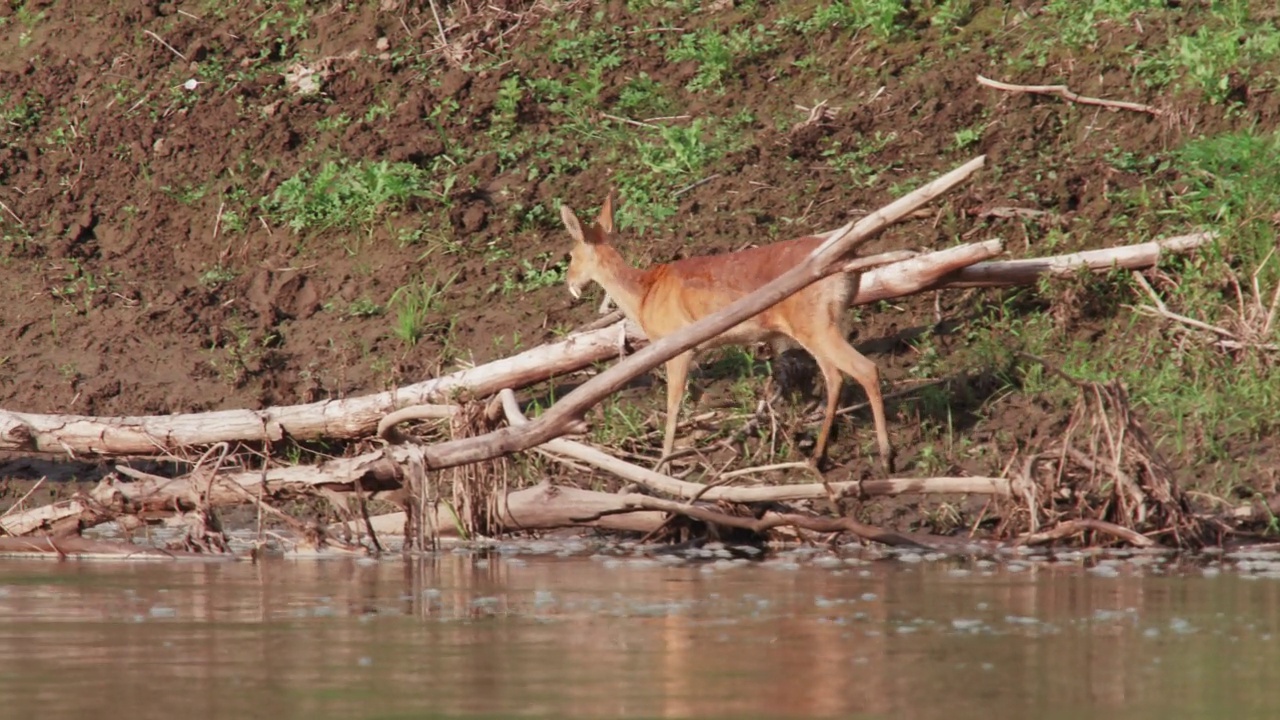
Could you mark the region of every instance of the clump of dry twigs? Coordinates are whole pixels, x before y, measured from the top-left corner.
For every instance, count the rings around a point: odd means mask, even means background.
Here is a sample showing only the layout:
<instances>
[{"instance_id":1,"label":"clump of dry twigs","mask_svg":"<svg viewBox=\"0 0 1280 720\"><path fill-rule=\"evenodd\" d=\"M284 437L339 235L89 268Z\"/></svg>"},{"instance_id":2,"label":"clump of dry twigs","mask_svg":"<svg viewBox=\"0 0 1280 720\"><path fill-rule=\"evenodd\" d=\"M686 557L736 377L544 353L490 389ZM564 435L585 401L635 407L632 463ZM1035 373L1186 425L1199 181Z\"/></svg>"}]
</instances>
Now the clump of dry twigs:
<instances>
[{"instance_id":1,"label":"clump of dry twigs","mask_svg":"<svg viewBox=\"0 0 1280 720\"><path fill-rule=\"evenodd\" d=\"M1272 354L1280 350L1280 346L1273 341L1277 317L1280 312L1280 282L1276 285L1268 299L1262 288L1259 276L1276 256L1274 247L1252 273L1247 294L1233 273L1228 273L1227 277L1233 288L1236 301L1235 306L1226 306L1229 322L1216 325L1172 310L1139 272L1132 273L1135 282L1146 292L1153 304L1138 306L1140 312L1171 321L1189 335L1210 338L1216 347L1236 355L1249 351Z\"/></svg>"},{"instance_id":2,"label":"clump of dry twigs","mask_svg":"<svg viewBox=\"0 0 1280 720\"><path fill-rule=\"evenodd\" d=\"M1001 534L1022 536L1022 542L1034 544L1083 534L1084 544L1096 545L1119 541L1142 547L1167 546L1182 548L1197 548L1220 542L1226 527L1193 512L1187 497L1133 410L1125 385L1119 381L1085 382L1072 377L1039 358L1030 357L1077 387L1080 394L1061 438L1039 452L1027 456L1012 474L1016 508L1005 514Z\"/></svg>"}]
</instances>

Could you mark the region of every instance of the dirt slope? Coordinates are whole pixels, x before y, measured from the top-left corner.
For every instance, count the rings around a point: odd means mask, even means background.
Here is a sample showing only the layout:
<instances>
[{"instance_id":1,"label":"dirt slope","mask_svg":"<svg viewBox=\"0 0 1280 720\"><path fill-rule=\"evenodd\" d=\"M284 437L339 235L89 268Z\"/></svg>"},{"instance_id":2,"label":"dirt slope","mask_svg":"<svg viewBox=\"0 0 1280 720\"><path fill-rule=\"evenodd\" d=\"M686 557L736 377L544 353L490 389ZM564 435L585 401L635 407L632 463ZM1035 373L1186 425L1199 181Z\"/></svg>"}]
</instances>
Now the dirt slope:
<instances>
[{"instance_id":1,"label":"dirt slope","mask_svg":"<svg viewBox=\"0 0 1280 720\"><path fill-rule=\"evenodd\" d=\"M837 226L981 152L990 168L930 218L909 222L877 241L872 249L944 247L962 240L1005 236L1015 257L1096 247L1191 231L1190 222L1125 200L1147 187L1169 199L1187 187L1180 173L1157 160L1192 138L1276 123L1279 101L1269 69L1223 78L1222 98L1210 97L1173 64L1163 85L1140 63L1211 19L1204 11L1159 11L1143 21L1099 17L1083 39L1053 35L1066 21L1043 3L927 3L893 16L890 33L848 20L845 3L496 3L481 11L440 2L440 24L426 2L365 3L53 2L6 0L0 7L0 202L0 408L42 412L142 414L293 403L374 391L545 341L593 317L594 302L572 304L559 279L568 239L556 221L560 201L590 213L610 186L621 189L628 255L639 263L725 250ZM1062 430L1071 402L1025 387L1022 369L996 363L972 348L992 309L1052 318L1048 359L1068 366L1079 342L1122 342L1122 332L1159 335L1165 326L1124 309L1136 296L1067 284L1027 292L951 293L863 310L854 338L880 363L891 390L947 374L954 379L938 394L905 395L889 412L908 469L998 472L1014 447L1031 446ZM1017 82L1068 82L1077 92L1151 103L1166 113L1119 112L979 87L977 73ZM1166 445L1190 477L1212 462L1266 454L1267 435L1218 437L1223 450L1208 457L1191 442ZM855 413L836 455L847 473L863 474L871 437L869 416ZM702 382L731 404L743 371L708 361ZM1008 205L1046 212L1039 220L990 217L983 211ZM618 403L657 408L661 393L641 387ZM831 112L808 123L809 109L824 100ZM1269 481L1261 465L1245 472L1251 482ZM406 316L410 296L423 308L416 322Z\"/></svg>"}]
</instances>

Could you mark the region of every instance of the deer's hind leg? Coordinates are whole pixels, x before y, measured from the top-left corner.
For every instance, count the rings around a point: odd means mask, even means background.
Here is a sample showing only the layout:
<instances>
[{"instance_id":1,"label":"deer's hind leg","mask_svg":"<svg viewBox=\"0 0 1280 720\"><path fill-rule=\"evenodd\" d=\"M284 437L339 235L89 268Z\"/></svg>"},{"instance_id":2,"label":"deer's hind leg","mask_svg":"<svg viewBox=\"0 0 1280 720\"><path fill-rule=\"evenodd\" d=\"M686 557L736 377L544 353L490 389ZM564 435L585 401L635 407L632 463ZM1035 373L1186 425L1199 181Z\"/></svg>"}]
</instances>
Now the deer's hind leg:
<instances>
[{"instance_id":1,"label":"deer's hind leg","mask_svg":"<svg viewBox=\"0 0 1280 720\"><path fill-rule=\"evenodd\" d=\"M814 357L822 371L827 389L827 408L814 457L816 461L825 450L825 445L832 427L842 385L841 372L847 374L860 384L867 395L874 419L881 465L886 473L893 472L893 453L889 438L878 369L875 363L863 355L849 344L837 322L823 324L796 338Z\"/></svg>"}]
</instances>

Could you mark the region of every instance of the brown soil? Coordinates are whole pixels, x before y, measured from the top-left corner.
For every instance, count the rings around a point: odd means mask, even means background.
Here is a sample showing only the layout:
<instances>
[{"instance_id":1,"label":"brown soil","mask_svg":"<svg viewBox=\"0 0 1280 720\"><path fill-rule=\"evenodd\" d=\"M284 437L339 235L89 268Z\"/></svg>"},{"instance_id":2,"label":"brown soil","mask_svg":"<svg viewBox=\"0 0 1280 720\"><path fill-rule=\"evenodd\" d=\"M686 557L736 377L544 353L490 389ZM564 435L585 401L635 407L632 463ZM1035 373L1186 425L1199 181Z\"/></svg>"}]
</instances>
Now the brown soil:
<instances>
[{"instance_id":1,"label":"brown soil","mask_svg":"<svg viewBox=\"0 0 1280 720\"><path fill-rule=\"evenodd\" d=\"M1 3L0 93L9 109L23 97L39 98L39 121L24 131L0 129L0 196L6 240L0 255L0 407L13 410L104 415L167 413L294 403L365 393L430 376L453 365L439 335L408 349L390 333L391 316L355 317L341 310L361 297L383 302L414 277L457 278L447 292L447 313L457 321L453 346L478 363L507 354L517 333L525 348L593 318L593 303L573 304L561 285L509 297L489 292L504 268L485 264L482 250L492 243L511 251L509 263L567 251L566 234L551 223L523 229L508 210L516 203L595 208L612 182L607 164L532 182L529 165L549 177L545 160L529 157L509 171L488 154L463 167L448 212L423 205L375 223L369 236L345 231L298 234L256 216L229 233L219 205L233 187L260 198L319 156L425 162L445 149L429 119L434 109L456 101L446 129L456 139L484 130L504 77L553 75L563 70L531 45L540 14L508 1L470 18L454 6L453 43L476 56L501 44L531 43L505 67L473 72L450 64L441 51L414 65L397 60L396 50L432 53L438 29L426 4L385 2L319 12L295 44L309 58L334 58L321 100L294 95L281 74L247 72L275 60L278 47L254 32L265 12L258 4L225 5L219 20L208 2L26 2L27 10L45 13L31 28L15 21L13 3ZM730 114L745 106L761 119L744 131L742 147L707 170L721 176L680 196L680 225L672 232L644 235L626 251L639 261L664 260L771 240L774 233L832 228L889 200L896 182L907 187L984 152L990 169L943 204L939 217L909 222L876 241L871 249L947 246L961 236L1008 238L1013 255L1037 254L1045 227L977 216L982 208L1030 201L1069 222L1075 241L1101 247L1114 237L1110 222L1124 211L1107 194L1143 181L1102 161L1103 151L1149 153L1228 124L1219 108L1199 108L1192 123L1072 105L1054 98L1001 94L975 85L974 75L988 72L986 31L976 26L952 60L918 68L937 37L878 47L832 32L815 48L783 43L747 69L744 86L727 95L692 95L683 112ZM1066 414L1033 398L1017 398L996 414L978 412L996 390L996 368L977 368L949 388L955 431L977 445L1035 441L1061 430ZM905 340L935 325L934 297L920 297L864 314L854 338L881 366L889 389L901 386L919 357ZM1117 70L1131 59L1099 52L1084 66L1049 65L1044 78L1066 77L1081 92L1165 104L1130 87ZM873 157L882 174L862 188L831 168L820 151L831 138L850 148L889 131L901 138ZM695 69L658 56L626 55L627 62L604 80L603 101L616 97L626 78L643 71L663 85L682 86ZM864 475L871 418L861 413L843 427L837 474ZM437 222L467 251L422 259L422 247L396 243L396 232ZM909 399L891 405L891 433L906 464L916 458L921 410ZM847 100L833 119L789 131L766 118L806 116L793 105L810 105L824 93ZM793 60L817 51L830 70L822 88L792 87ZM603 12L605 24L632 22L622 2L563 5L561 14ZM943 471L999 472L999 454L947 458ZM941 298L943 315L961 323L982 295L950 293ZM523 127L545 127L548 110L526 97L517 118ZM1085 306L1065 311L1083 337L1098 326ZM976 145L957 150L955 132L988 121ZM687 18L686 30L731 19L730 11ZM11 478L48 474L47 465L6 465ZM658 405L660 392L641 386L632 399ZM221 267L236 273L231 280L209 282L207 273ZM353 118L344 128L320 130L318 120ZM936 343L944 354L955 340L944 332ZM1067 155L1066 147L1093 147L1097 152ZM365 121L375 103L390 111ZM205 83L188 92L181 85L194 77ZM1110 47L1127 44L1122 27Z\"/></svg>"}]
</instances>

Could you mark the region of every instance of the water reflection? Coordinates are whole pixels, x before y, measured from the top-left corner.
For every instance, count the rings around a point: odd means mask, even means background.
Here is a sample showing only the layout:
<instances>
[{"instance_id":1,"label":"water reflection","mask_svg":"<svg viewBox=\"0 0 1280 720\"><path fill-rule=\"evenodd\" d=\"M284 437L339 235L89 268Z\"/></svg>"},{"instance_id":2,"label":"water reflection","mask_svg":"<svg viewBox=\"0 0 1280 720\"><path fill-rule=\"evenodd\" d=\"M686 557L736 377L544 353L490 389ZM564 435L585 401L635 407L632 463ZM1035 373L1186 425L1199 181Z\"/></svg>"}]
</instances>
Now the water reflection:
<instances>
[{"instance_id":1,"label":"water reflection","mask_svg":"<svg viewBox=\"0 0 1280 720\"><path fill-rule=\"evenodd\" d=\"M0 715L127 717L371 717L490 714L571 717L1038 717L1274 716L1280 706L1279 582L1227 571L1214 577L1166 571L1160 561L1141 557L1102 574L1070 564L913 563L823 559L820 565L791 559L755 563L673 564L628 557L479 556L447 554L417 562L295 562L182 564L0 563Z\"/></svg>"}]
</instances>

